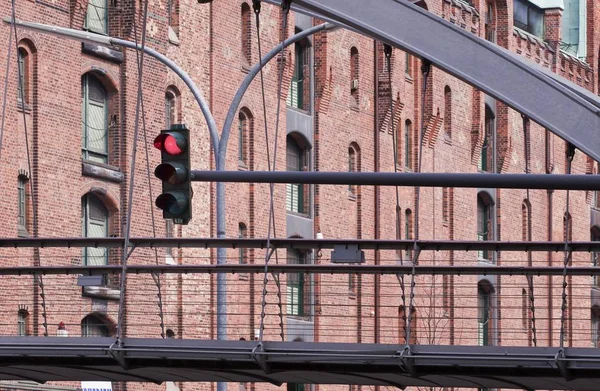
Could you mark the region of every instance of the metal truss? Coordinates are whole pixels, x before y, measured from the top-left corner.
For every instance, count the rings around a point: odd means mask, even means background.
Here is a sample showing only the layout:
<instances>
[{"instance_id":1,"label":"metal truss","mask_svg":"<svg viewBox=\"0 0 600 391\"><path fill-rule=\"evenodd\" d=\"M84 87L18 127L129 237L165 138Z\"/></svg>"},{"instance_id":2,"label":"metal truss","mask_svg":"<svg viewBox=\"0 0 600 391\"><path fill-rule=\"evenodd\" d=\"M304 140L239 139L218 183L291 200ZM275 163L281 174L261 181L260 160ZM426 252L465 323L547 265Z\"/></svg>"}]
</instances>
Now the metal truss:
<instances>
[{"instance_id":1,"label":"metal truss","mask_svg":"<svg viewBox=\"0 0 600 391\"><path fill-rule=\"evenodd\" d=\"M427 60L438 68L460 79L502 102L566 140L596 160L600 162L600 139L597 135L600 124L600 99L588 91L499 46L478 37L405 0L377 0L366 3L362 0L294 0L295 9L301 12L306 11L327 21L346 27ZM281 4L281 0L264 0L270 3Z\"/></svg>"},{"instance_id":2,"label":"metal truss","mask_svg":"<svg viewBox=\"0 0 600 391\"><path fill-rule=\"evenodd\" d=\"M556 348L411 345L410 356L403 355L398 345L325 343L263 342L263 350L257 351L255 341L223 341L123 338L121 346L116 346L114 338L1 337L0 342L0 380L32 380L37 382L80 380L142 381L160 383L164 381L200 381L267 382L278 385L287 382L326 384L351 384L393 386L403 389L409 386L483 388L597 390L600 386L600 349L584 348L565 348L560 357Z\"/></svg>"}]
</instances>

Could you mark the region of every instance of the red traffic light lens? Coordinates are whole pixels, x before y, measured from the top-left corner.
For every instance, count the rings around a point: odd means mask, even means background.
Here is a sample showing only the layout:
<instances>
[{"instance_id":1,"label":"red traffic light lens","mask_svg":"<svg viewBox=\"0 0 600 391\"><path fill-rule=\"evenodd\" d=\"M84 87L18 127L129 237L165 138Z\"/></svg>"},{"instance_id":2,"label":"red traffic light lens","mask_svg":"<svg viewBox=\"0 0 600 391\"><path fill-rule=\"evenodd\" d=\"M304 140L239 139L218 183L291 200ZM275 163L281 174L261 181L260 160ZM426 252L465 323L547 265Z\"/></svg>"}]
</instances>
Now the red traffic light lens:
<instances>
[{"instance_id":1,"label":"red traffic light lens","mask_svg":"<svg viewBox=\"0 0 600 391\"><path fill-rule=\"evenodd\" d=\"M178 133L163 133L157 137L154 141L154 147L170 155L175 156L179 155L185 152L187 148L186 142L184 136Z\"/></svg>"}]
</instances>

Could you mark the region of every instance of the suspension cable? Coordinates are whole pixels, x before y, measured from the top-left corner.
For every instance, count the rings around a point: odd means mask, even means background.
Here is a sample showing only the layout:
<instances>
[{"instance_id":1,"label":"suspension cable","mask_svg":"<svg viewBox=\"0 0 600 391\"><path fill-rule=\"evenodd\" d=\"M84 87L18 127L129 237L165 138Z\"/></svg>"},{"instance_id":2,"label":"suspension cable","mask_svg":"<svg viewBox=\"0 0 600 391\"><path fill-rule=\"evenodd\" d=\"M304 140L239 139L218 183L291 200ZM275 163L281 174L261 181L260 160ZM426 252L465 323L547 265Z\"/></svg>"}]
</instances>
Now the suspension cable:
<instances>
[{"instance_id":1,"label":"suspension cable","mask_svg":"<svg viewBox=\"0 0 600 391\"><path fill-rule=\"evenodd\" d=\"M409 348L409 342L411 334L412 311L415 293L414 295L416 270L420 249L418 245L419 235L419 213L420 187L416 186L415 213L415 222L414 226L415 230L414 239L415 240L414 245L411 276L408 316L406 338L406 348ZM424 134L424 120L425 100L427 89L427 83L431 68L431 63L426 60L421 60L423 61L421 69L423 80L421 98L421 113L418 138L419 142L418 159L417 172L421 172L422 164L422 154Z\"/></svg>"},{"instance_id":2,"label":"suspension cable","mask_svg":"<svg viewBox=\"0 0 600 391\"><path fill-rule=\"evenodd\" d=\"M142 130L144 142L144 146L146 161L146 171L148 183L150 207L150 211L153 237L157 238L156 227L156 223L153 200L154 200L153 193L150 170L150 160L147 136L146 117L143 90L142 90L140 98L141 112ZM160 278L160 274L156 273L151 273L152 278L157 288L157 302L159 313L161 332L161 337L164 338L166 337L165 331L163 305L162 300L162 292ZM134 39L136 47L138 46L138 34L136 18L133 18ZM140 52L136 49L136 64L139 72L141 67L140 56ZM158 248L154 247L155 262L159 266Z\"/></svg>"},{"instance_id":3,"label":"suspension cable","mask_svg":"<svg viewBox=\"0 0 600 391\"><path fill-rule=\"evenodd\" d=\"M38 198L36 177L33 175L30 152L28 130L26 116L24 107L23 106L22 115L27 162L30 178L30 185L32 202L33 224L33 236L37 238L39 234L38 213L38 207L37 202ZM15 0L11 0L11 20L14 31L14 39L17 56L17 71L18 83L20 87L22 104L25 105L25 94L24 87L21 83L24 77L19 63L18 48L18 34L16 24L16 13ZM42 312L44 332L44 336L48 336L48 330L46 304L43 279L41 275L33 279L41 290L40 295L42 299ZM34 262L41 266L39 248L34 248Z\"/></svg>"},{"instance_id":4,"label":"suspension cable","mask_svg":"<svg viewBox=\"0 0 600 391\"><path fill-rule=\"evenodd\" d=\"M567 270L569 262L571 258L571 249L569 243L569 236L571 220L570 215L570 191L567 189L566 196L566 205L565 226L565 230L564 235L565 239L564 254L563 273L562 294L560 338L560 347L562 351L564 346L565 332L564 328L565 324L565 312L567 308L567 296L566 289L568 284L567 281ZM566 158L566 174L571 174L572 164L575 152L575 146L570 143L567 143Z\"/></svg>"},{"instance_id":5,"label":"suspension cable","mask_svg":"<svg viewBox=\"0 0 600 391\"><path fill-rule=\"evenodd\" d=\"M270 145L269 138L267 115L266 98L263 69L262 50L260 31L260 22L261 0L253 0L253 8L255 16L259 63L262 104L263 112L264 130L266 150L268 170L271 171ZM274 209L274 204L270 203L270 217L269 224L272 224L273 237L277 237ZM276 280L279 300L281 298L281 291L278 277ZM279 265L278 250L275 248L275 263ZM284 341L283 321L281 321L281 333L282 341ZM281 319L283 317L281 305L279 305L279 315ZM276 162L273 162L273 171L275 166ZM275 143L277 143L277 136L275 139Z\"/></svg>"},{"instance_id":6,"label":"suspension cable","mask_svg":"<svg viewBox=\"0 0 600 391\"><path fill-rule=\"evenodd\" d=\"M280 116L281 94L283 73L284 55L285 48L284 43L285 39L281 39L281 50L279 56L280 62L277 85L277 94L276 117L275 127L274 148L273 163L272 167L274 172L276 169L278 138ZM262 346L264 331L264 325L267 289L266 288L268 281L268 264L272 251L270 251L270 243L272 227L271 224L268 224L267 241L265 256L265 262L261 308L261 314L259 334L259 346ZM283 38L285 38L289 13L292 0L283 0L282 5L283 21L282 25L283 33ZM270 198L269 223L274 216L273 212L274 198L274 184L270 182Z\"/></svg>"},{"instance_id":7,"label":"suspension cable","mask_svg":"<svg viewBox=\"0 0 600 391\"><path fill-rule=\"evenodd\" d=\"M128 254L129 241L131 225L131 219L133 203L133 189L135 178L135 169L140 118L142 91L142 87L144 64L144 51L146 39L146 27L148 12L148 0L144 0L144 10L141 41L141 52L139 60L137 91L133 140L132 151L132 155L130 163L130 178L128 196L128 202L124 240L124 244L122 254L122 272L120 284L120 291L119 314L117 324L117 341L120 345L123 337L123 327L125 312L124 310L127 273L127 261L131 253Z\"/></svg>"}]
</instances>

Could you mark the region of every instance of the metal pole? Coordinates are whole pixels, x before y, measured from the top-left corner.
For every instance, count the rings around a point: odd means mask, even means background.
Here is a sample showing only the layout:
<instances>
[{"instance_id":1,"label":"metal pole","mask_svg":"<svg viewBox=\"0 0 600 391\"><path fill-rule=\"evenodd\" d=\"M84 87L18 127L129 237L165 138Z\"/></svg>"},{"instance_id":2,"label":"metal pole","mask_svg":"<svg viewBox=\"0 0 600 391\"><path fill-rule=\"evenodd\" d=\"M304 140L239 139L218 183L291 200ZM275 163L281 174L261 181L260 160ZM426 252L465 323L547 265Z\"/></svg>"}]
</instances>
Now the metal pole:
<instances>
[{"instance_id":1,"label":"metal pole","mask_svg":"<svg viewBox=\"0 0 600 391\"><path fill-rule=\"evenodd\" d=\"M512 174L454 173L409 173L375 172L299 172L283 171L279 172L259 171L194 171L192 173L192 181L216 182L267 183L287 184L292 183L335 185L399 186L447 187L474 188L536 189L587 190L600 190L600 176L586 175Z\"/></svg>"}]
</instances>

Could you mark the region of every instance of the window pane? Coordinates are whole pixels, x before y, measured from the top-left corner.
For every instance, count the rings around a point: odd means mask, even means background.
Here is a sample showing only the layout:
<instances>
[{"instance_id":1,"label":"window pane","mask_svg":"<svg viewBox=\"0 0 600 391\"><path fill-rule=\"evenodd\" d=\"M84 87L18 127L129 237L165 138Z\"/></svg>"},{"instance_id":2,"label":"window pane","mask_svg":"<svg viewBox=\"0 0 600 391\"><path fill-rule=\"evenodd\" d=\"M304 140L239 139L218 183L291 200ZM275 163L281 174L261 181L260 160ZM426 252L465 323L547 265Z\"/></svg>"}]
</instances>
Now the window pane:
<instances>
[{"instance_id":1,"label":"window pane","mask_svg":"<svg viewBox=\"0 0 600 391\"><path fill-rule=\"evenodd\" d=\"M88 0L88 7L86 17L86 27L90 30L96 32L105 34L108 32L107 25L107 0Z\"/></svg>"},{"instance_id":2,"label":"window pane","mask_svg":"<svg viewBox=\"0 0 600 391\"><path fill-rule=\"evenodd\" d=\"M26 181L21 175L18 179L18 224L20 228L25 228L26 222L26 202L25 183Z\"/></svg>"},{"instance_id":3,"label":"window pane","mask_svg":"<svg viewBox=\"0 0 600 391\"><path fill-rule=\"evenodd\" d=\"M522 29L527 30L528 20L528 7L523 1L519 0L514 0L514 25Z\"/></svg>"}]
</instances>

